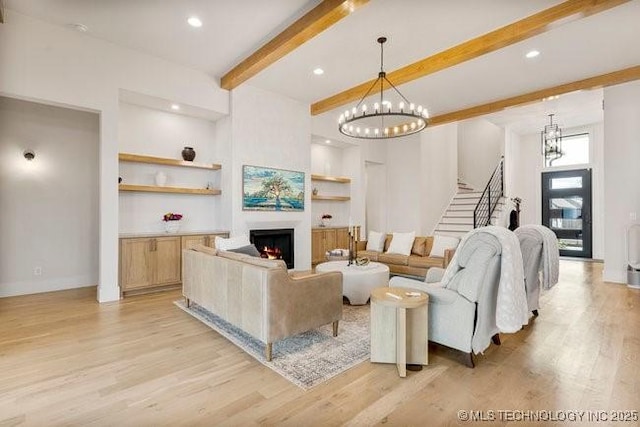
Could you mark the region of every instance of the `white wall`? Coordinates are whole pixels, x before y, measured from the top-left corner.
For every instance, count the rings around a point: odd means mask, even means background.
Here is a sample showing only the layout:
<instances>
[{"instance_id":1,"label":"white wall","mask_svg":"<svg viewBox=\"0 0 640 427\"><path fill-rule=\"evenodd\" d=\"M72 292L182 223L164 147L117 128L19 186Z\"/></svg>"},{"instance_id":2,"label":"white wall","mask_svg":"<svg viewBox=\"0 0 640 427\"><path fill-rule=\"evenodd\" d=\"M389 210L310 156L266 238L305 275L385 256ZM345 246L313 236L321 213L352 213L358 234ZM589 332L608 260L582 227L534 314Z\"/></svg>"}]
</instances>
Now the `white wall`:
<instances>
[{"instance_id":1,"label":"white wall","mask_svg":"<svg viewBox=\"0 0 640 427\"><path fill-rule=\"evenodd\" d=\"M421 177L422 173L421 160L421 145L420 134L387 141L387 198L386 202L387 214L387 230L375 230L390 232L408 232L415 231L417 235L422 235L422 217L425 213L421 211L422 187Z\"/></svg>"},{"instance_id":2,"label":"white wall","mask_svg":"<svg viewBox=\"0 0 640 427\"><path fill-rule=\"evenodd\" d=\"M310 155L311 136L309 106L280 95L253 87L245 84L231 91L231 141L224 145L231 153L231 181L223 181L223 191L230 191L232 195L232 234L248 234L250 229L295 228L295 269L311 269L311 183L310 179L311 163ZM260 166L304 172L306 180L305 189L305 212L255 212L242 210L242 165Z\"/></svg>"},{"instance_id":3,"label":"white wall","mask_svg":"<svg viewBox=\"0 0 640 427\"><path fill-rule=\"evenodd\" d=\"M420 178L422 187L421 208L421 225L422 235L432 235L437 224L457 190L458 164L458 124L455 123L429 128L421 134L421 173Z\"/></svg>"},{"instance_id":4,"label":"white wall","mask_svg":"<svg viewBox=\"0 0 640 427\"><path fill-rule=\"evenodd\" d=\"M604 88L604 137L606 141L606 152L604 158L604 173L605 217L604 232L605 238L603 279L607 281L626 283L626 259L625 248L626 228L633 223L638 223L637 217L640 213L640 168L637 163L640 157L640 81ZM634 214L637 219L631 219Z\"/></svg>"},{"instance_id":5,"label":"white wall","mask_svg":"<svg viewBox=\"0 0 640 427\"><path fill-rule=\"evenodd\" d=\"M180 159L183 146L192 146L196 152L195 162L208 163L221 163L216 157L216 124L207 120L151 109L121 102L119 110L119 151L122 152ZM119 229L121 233L156 231L164 231L164 224L161 220L163 213L171 212L184 214L181 223L181 231L197 231L214 230L220 228L220 218L216 217L220 196L150 193L122 192L119 201ZM202 169L172 167L135 163L121 162L119 171L124 183L148 185L155 185L155 175L161 171L167 178L166 185L182 187L205 188L209 181L215 189L220 187L221 172Z\"/></svg>"},{"instance_id":6,"label":"white wall","mask_svg":"<svg viewBox=\"0 0 640 427\"><path fill-rule=\"evenodd\" d=\"M0 230L0 297L96 285L98 278L98 168L99 120L96 114L71 110L0 97L0 205L3 212ZM34 149L36 156L30 163L22 156L25 149ZM41 275L36 275L36 268L41 269Z\"/></svg>"},{"instance_id":7,"label":"white wall","mask_svg":"<svg viewBox=\"0 0 640 427\"><path fill-rule=\"evenodd\" d=\"M583 133L590 133L590 163L583 165L543 168L539 133L508 138L505 159L508 196L522 198L520 220L520 224L542 224L541 172L592 168L592 259L602 259L604 255L604 217L605 205L603 179L604 173L604 139L602 122L589 125L563 129L563 134L568 135Z\"/></svg>"},{"instance_id":8,"label":"white wall","mask_svg":"<svg viewBox=\"0 0 640 427\"><path fill-rule=\"evenodd\" d=\"M478 191L483 190L499 162L503 151L504 141L504 134L501 128L484 119L470 119L458 123L458 174L461 179Z\"/></svg>"},{"instance_id":9,"label":"white wall","mask_svg":"<svg viewBox=\"0 0 640 427\"><path fill-rule=\"evenodd\" d=\"M228 114L228 92L219 89L217 81L205 74L152 56L118 46L69 29L47 23L7 10L6 22L0 26L0 94L54 104L82 108L100 113L99 183L100 213L99 237L100 241L98 296L99 302L119 299L118 276L118 192L117 186L118 166L118 111L119 89L124 89L210 110Z\"/></svg>"}]
</instances>

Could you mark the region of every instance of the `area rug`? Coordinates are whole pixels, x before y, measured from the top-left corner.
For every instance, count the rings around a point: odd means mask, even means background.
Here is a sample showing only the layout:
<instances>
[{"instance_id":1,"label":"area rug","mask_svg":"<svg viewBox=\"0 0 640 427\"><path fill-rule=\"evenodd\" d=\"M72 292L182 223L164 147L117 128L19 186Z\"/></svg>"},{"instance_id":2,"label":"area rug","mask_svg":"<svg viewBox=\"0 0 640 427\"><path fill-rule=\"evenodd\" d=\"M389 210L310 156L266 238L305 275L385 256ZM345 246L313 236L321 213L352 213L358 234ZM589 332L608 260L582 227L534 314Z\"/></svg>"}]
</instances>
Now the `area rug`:
<instances>
[{"instance_id":1,"label":"area rug","mask_svg":"<svg viewBox=\"0 0 640 427\"><path fill-rule=\"evenodd\" d=\"M306 390L318 385L362 362L370 358L369 305L357 306L343 305L343 318L339 324L339 335L333 338L331 324L273 343L272 362L267 362L264 355L265 344L194 303L188 309L182 299L174 302L178 307L207 325L252 356L258 361L276 372L291 382Z\"/></svg>"}]
</instances>

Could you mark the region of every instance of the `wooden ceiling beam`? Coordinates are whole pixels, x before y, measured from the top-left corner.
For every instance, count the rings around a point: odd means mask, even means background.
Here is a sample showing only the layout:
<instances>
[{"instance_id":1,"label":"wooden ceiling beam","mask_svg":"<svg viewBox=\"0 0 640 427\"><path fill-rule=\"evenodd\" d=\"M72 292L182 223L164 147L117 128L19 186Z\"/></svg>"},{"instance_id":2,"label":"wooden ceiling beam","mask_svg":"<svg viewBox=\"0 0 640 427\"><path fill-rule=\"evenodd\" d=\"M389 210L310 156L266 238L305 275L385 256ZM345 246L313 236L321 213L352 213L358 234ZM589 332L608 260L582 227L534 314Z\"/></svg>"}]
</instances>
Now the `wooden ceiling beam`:
<instances>
[{"instance_id":1,"label":"wooden ceiling beam","mask_svg":"<svg viewBox=\"0 0 640 427\"><path fill-rule=\"evenodd\" d=\"M600 88L637 80L640 80L640 65L636 66L560 85L480 105L456 111L435 116L429 119L429 127L460 121L504 110L504 109L541 101L548 97L565 94L579 90L588 90Z\"/></svg>"},{"instance_id":2,"label":"wooden ceiling beam","mask_svg":"<svg viewBox=\"0 0 640 427\"><path fill-rule=\"evenodd\" d=\"M362 5L366 4L370 0L325 0L292 24L283 31L245 59L222 77L220 85L223 89L231 90L294 50L306 42L353 12Z\"/></svg>"},{"instance_id":3,"label":"wooden ceiling beam","mask_svg":"<svg viewBox=\"0 0 640 427\"><path fill-rule=\"evenodd\" d=\"M569 0L562 3L478 37L467 41L394 71L387 73L387 77L396 86L401 85L489 53L545 32L559 25L612 8L625 3L630 0ZM373 79L322 100L316 102L311 105L311 115L318 115L354 101L360 100L372 85L375 79ZM374 87L370 94L378 93L380 88Z\"/></svg>"}]
</instances>

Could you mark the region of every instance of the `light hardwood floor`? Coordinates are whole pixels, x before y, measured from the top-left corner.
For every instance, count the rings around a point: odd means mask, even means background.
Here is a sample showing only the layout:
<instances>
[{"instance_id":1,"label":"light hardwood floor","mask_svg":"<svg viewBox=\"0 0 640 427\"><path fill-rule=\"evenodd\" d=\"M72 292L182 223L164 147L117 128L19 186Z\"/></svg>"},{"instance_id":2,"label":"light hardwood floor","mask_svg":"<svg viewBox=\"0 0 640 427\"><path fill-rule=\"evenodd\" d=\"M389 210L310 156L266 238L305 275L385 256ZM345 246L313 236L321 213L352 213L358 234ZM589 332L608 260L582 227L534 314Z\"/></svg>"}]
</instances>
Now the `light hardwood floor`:
<instances>
[{"instance_id":1,"label":"light hardwood floor","mask_svg":"<svg viewBox=\"0 0 640 427\"><path fill-rule=\"evenodd\" d=\"M90 288L28 296L0 299L0 425L271 425L463 425L457 418L458 410L640 409L640 293L622 285L602 283L601 264L561 261L561 283L543 295L540 316L518 334L502 335L502 346L492 346L478 357L475 370L463 366L453 352L432 346L429 366L420 372L409 372L405 380L398 377L395 365L363 363L307 393L293 385L172 304L180 296L178 291L131 297L117 303L97 305L94 298L95 290ZM632 422L614 425L638 425Z\"/></svg>"}]
</instances>

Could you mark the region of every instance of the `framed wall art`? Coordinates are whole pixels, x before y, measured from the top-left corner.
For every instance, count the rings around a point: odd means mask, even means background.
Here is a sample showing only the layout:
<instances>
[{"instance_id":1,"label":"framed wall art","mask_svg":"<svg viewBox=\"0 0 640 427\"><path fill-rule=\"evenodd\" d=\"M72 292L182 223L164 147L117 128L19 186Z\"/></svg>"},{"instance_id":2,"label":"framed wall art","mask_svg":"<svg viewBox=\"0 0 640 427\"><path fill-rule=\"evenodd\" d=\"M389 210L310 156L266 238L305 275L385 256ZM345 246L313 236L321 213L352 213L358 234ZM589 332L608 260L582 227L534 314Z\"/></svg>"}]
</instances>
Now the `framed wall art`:
<instances>
[{"instance_id":1,"label":"framed wall art","mask_svg":"<svg viewBox=\"0 0 640 427\"><path fill-rule=\"evenodd\" d=\"M243 165L243 210L252 211L277 211L300 212L304 211L305 185L305 176L304 172L277 169L255 166Z\"/></svg>"}]
</instances>

